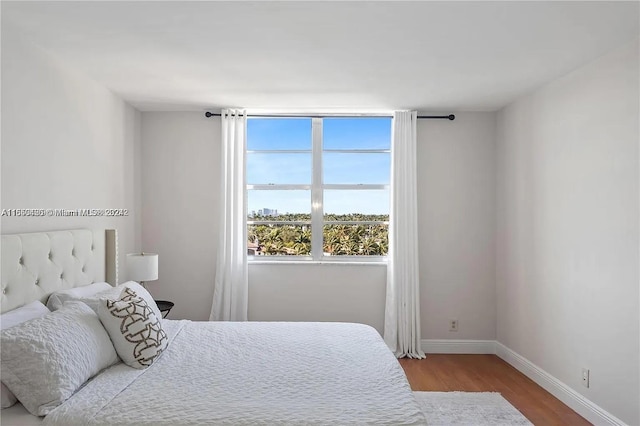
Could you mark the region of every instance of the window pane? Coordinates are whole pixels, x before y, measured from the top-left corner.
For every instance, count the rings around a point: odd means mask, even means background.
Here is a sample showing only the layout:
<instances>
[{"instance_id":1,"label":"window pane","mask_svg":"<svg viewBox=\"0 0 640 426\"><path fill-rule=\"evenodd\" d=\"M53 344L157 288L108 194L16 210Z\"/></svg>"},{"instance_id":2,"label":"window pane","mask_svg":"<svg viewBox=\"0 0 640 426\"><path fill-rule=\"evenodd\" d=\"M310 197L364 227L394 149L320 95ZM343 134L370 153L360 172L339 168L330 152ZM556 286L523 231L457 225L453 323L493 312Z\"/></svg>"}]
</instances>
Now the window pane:
<instances>
[{"instance_id":1,"label":"window pane","mask_svg":"<svg viewBox=\"0 0 640 426\"><path fill-rule=\"evenodd\" d=\"M303 225L271 224L261 224L259 225L249 225L247 230L248 240L247 251L248 255L281 256L289 256L293 255L304 256L309 256L311 252L311 225Z\"/></svg>"},{"instance_id":2,"label":"window pane","mask_svg":"<svg viewBox=\"0 0 640 426\"><path fill-rule=\"evenodd\" d=\"M311 150L312 140L312 120L309 118L249 118L247 121L247 150Z\"/></svg>"},{"instance_id":3,"label":"window pane","mask_svg":"<svg viewBox=\"0 0 640 426\"><path fill-rule=\"evenodd\" d=\"M325 225L323 228L323 249L324 255L337 256L345 255L358 256L370 255L377 256L382 256L387 255L388 249L388 225L380 224L374 225Z\"/></svg>"},{"instance_id":4,"label":"window pane","mask_svg":"<svg viewBox=\"0 0 640 426\"><path fill-rule=\"evenodd\" d=\"M307 190L247 190L247 216L249 220L310 221L311 217L311 191Z\"/></svg>"},{"instance_id":5,"label":"window pane","mask_svg":"<svg viewBox=\"0 0 640 426\"><path fill-rule=\"evenodd\" d=\"M390 204L389 203L389 190L324 190L324 216L325 220L358 220L363 221L372 220L376 220L388 221Z\"/></svg>"},{"instance_id":6,"label":"window pane","mask_svg":"<svg viewBox=\"0 0 640 426\"><path fill-rule=\"evenodd\" d=\"M361 118L325 118L323 121L323 145L324 149L390 149L391 143L391 118L387 117L363 117Z\"/></svg>"},{"instance_id":7,"label":"window pane","mask_svg":"<svg viewBox=\"0 0 640 426\"><path fill-rule=\"evenodd\" d=\"M324 179L324 184L389 184L390 170L390 153L325 153L323 155Z\"/></svg>"},{"instance_id":8,"label":"window pane","mask_svg":"<svg viewBox=\"0 0 640 426\"><path fill-rule=\"evenodd\" d=\"M311 153L247 153L247 162L246 166L247 180L247 184L311 184L312 174L311 175L312 166Z\"/></svg>"}]
</instances>

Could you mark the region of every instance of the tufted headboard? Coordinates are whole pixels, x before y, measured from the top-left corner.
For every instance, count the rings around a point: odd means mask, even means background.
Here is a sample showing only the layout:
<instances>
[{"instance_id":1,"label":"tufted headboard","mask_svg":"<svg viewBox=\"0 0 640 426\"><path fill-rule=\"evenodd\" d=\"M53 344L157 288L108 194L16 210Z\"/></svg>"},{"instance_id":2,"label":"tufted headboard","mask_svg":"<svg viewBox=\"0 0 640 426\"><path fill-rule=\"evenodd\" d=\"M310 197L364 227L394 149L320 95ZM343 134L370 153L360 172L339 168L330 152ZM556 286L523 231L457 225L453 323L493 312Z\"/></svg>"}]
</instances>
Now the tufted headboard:
<instances>
[{"instance_id":1,"label":"tufted headboard","mask_svg":"<svg viewBox=\"0 0 640 426\"><path fill-rule=\"evenodd\" d=\"M80 229L74 230L2 235L1 247L0 312L5 312L36 300L45 303L50 294L59 290L88 285L92 283L105 281L113 285L118 284L117 245L117 230L96 230Z\"/></svg>"}]
</instances>

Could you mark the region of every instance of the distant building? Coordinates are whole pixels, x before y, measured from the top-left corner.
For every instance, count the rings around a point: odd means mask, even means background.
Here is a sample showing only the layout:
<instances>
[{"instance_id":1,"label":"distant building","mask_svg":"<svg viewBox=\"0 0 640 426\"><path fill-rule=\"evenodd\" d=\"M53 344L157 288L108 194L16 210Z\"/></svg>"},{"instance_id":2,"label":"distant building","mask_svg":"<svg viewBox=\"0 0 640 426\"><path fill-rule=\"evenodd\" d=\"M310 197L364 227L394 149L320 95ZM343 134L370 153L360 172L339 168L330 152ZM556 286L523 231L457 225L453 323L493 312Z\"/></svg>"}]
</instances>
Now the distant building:
<instances>
[{"instance_id":1,"label":"distant building","mask_svg":"<svg viewBox=\"0 0 640 426\"><path fill-rule=\"evenodd\" d=\"M249 216L252 217L258 216L267 217L272 217L279 216L278 210L276 209L265 208L261 209L257 210L259 211L252 210Z\"/></svg>"},{"instance_id":2,"label":"distant building","mask_svg":"<svg viewBox=\"0 0 640 426\"><path fill-rule=\"evenodd\" d=\"M264 253L262 250L262 246L260 245L258 240L252 241L254 242L248 241L247 246L247 254L251 256L259 255L263 255Z\"/></svg>"},{"instance_id":3,"label":"distant building","mask_svg":"<svg viewBox=\"0 0 640 426\"><path fill-rule=\"evenodd\" d=\"M277 209L263 208L262 211L263 212L262 215L265 216L278 216L278 212Z\"/></svg>"}]
</instances>

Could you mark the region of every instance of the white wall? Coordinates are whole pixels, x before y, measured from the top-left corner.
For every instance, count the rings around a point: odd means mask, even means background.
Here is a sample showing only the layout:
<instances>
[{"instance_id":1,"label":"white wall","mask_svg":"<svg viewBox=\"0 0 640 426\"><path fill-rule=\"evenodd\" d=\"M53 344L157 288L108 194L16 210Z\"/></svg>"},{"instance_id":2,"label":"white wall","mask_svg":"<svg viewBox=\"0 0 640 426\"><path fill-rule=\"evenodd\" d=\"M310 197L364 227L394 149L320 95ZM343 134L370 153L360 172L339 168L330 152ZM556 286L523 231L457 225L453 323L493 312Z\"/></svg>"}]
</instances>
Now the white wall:
<instances>
[{"instance_id":1,"label":"white wall","mask_svg":"<svg viewBox=\"0 0 640 426\"><path fill-rule=\"evenodd\" d=\"M176 304L168 317L208 320L212 301L218 234L218 213L216 208L219 199L220 119L206 119L203 113L185 112L170 112L142 113L142 184L141 188L142 208L142 250L159 253L159 279L147 285L154 298L171 300Z\"/></svg>"},{"instance_id":2,"label":"white wall","mask_svg":"<svg viewBox=\"0 0 640 426\"><path fill-rule=\"evenodd\" d=\"M420 200L422 265L423 338L464 338L495 339L494 266L494 191L493 160L495 113L462 113L456 121L422 121L419 127ZM160 278L149 286L154 296L173 300L176 305L170 316L174 318L208 319L213 291L218 221L217 213L220 151L220 119L206 119L202 113L166 113L144 112L142 116L142 196L143 214L142 231L143 249L160 253ZM365 323L383 331L386 270L385 265L330 265L326 264L284 265L253 264L249 269L249 319L256 320L352 321ZM452 315L460 320L460 332L450 334L447 321Z\"/></svg>"},{"instance_id":3,"label":"white wall","mask_svg":"<svg viewBox=\"0 0 640 426\"><path fill-rule=\"evenodd\" d=\"M249 266L250 287L249 298L249 320L286 321L333 321L365 323L370 325L382 333L384 326L384 309L386 290L386 265L322 264L303 265L293 264L282 265L261 264Z\"/></svg>"},{"instance_id":4,"label":"white wall","mask_svg":"<svg viewBox=\"0 0 640 426\"><path fill-rule=\"evenodd\" d=\"M639 188L638 144L639 140L638 43L635 42L559 79L510 105L499 113L497 123L497 262L498 340L605 409L629 424L640 425L640 364L638 222L640 215L638 202ZM591 388L581 387L580 373L582 366L591 369Z\"/></svg>"},{"instance_id":5,"label":"white wall","mask_svg":"<svg viewBox=\"0 0 640 426\"><path fill-rule=\"evenodd\" d=\"M119 232L120 261L123 266L124 253L139 249L139 184L140 113L105 88L71 70L37 47L21 40L16 31L3 21L2 30L2 90L1 203L3 209L46 208L74 209L79 208L116 208L129 210L128 217L2 217L2 233L31 232L58 229L82 228L116 228Z\"/></svg>"},{"instance_id":6,"label":"white wall","mask_svg":"<svg viewBox=\"0 0 640 426\"><path fill-rule=\"evenodd\" d=\"M495 300L495 165L495 113L457 113L455 121L421 120L418 127L418 189L420 270L421 288L421 325L423 339L496 339ZM449 319L458 319L459 332L449 332Z\"/></svg>"}]
</instances>

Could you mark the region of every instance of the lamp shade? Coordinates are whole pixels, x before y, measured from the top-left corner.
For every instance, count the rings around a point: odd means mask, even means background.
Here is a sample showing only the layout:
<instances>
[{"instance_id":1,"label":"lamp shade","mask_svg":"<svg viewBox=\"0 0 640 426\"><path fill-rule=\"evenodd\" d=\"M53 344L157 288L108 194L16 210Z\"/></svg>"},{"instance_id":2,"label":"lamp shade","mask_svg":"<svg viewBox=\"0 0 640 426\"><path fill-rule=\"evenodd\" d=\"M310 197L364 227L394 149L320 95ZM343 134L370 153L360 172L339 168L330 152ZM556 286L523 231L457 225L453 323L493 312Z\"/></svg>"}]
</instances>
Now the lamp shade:
<instances>
[{"instance_id":1,"label":"lamp shade","mask_svg":"<svg viewBox=\"0 0 640 426\"><path fill-rule=\"evenodd\" d=\"M126 262L128 279L140 282L156 280L158 279L158 254L152 253L132 253L126 255Z\"/></svg>"}]
</instances>

